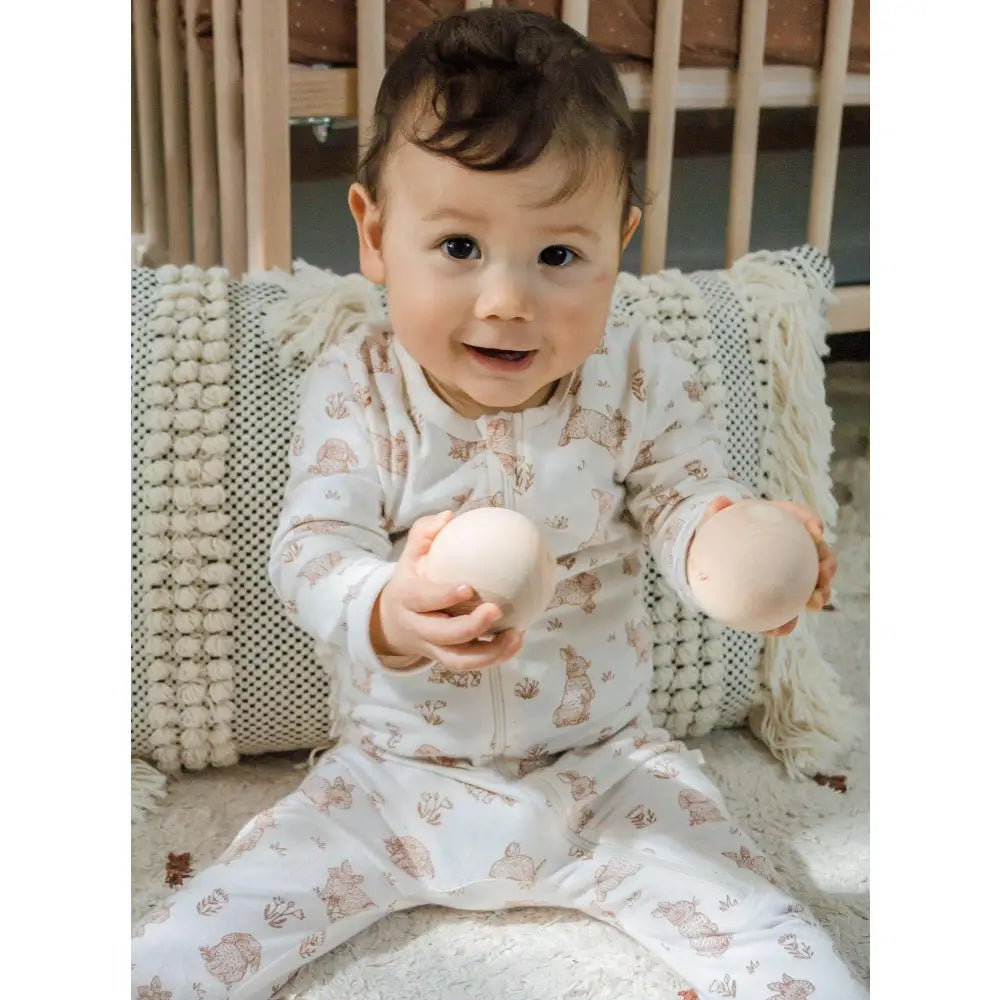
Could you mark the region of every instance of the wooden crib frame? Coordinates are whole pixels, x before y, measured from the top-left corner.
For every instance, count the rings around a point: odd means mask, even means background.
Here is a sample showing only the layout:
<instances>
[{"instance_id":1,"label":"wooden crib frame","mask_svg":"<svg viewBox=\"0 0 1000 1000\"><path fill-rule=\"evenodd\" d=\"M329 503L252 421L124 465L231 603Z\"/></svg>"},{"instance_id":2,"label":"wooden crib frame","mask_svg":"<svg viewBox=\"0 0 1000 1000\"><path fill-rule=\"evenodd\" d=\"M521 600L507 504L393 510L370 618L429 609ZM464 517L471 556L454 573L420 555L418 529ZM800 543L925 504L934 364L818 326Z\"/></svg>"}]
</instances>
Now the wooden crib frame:
<instances>
[{"instance_id":1,"label":"wooden crib frame","mask_svg":"<svg viewBox=\"0 0 1000 1000\"><path fill-rule=\"evenodd\" d=\"M236 276L249 269L291 266L291 182L289 122L350 117L368 124L384 69L384 0L358 0L357 68L321 69L289 66L287 8L285 0L242 0L242 33L238 38L236 0L212 0L213 42L211 58L200 47L194 31L197 0L132 0L133 52L132 225L148 248L150 260L225 266ZM744 0L737 70L681 68L679 64L683 0L657 0L652 72L622 72L622 79L632 110L648 111L647 197L640 256L642 274L664 268L675 119L677 110L734 107L735 120L726 245L726 264L748 251L761 107L819 106L805 240L825 251L829 249L843 107L869 103L869 76L847 73L853 0L829 0L822 69L764 66L767 0ZM869 329L869 285L839 286L830 315L831 333ZM561 17L586 34L590 0L563 0ZM155 31L153 6L159 26L184 24L184 31ZM464 0L467 8L489 6L491 0Z\"/></svg>"}]
</instances>

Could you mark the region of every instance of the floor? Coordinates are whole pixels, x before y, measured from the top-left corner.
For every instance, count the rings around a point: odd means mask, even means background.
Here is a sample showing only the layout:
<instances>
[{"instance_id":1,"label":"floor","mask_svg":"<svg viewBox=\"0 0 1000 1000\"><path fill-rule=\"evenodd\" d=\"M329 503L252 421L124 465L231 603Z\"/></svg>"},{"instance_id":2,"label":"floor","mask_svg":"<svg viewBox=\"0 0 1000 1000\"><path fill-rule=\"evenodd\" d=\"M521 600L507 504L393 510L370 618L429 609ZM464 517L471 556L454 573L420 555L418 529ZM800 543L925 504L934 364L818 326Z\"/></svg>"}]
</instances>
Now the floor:
<instances>
[{"instance_id":1,"label":"floor","mask_svg":"<svg viewBox=\"0 0 1000 1000\"><path fill-rule=\"evenodd\" d=\"M869 452L869 361L859 359L831 361L826 367L827 401L833 412L834 424L833 437L834 493L841 508L852 505L852 516L867 515L867 475ZM850 475L844 475L845 465L851 458L865 461L852 463ZM856 496L860 485L859 476L863 476L864 498Z\"/></svg>"}]
</instances>

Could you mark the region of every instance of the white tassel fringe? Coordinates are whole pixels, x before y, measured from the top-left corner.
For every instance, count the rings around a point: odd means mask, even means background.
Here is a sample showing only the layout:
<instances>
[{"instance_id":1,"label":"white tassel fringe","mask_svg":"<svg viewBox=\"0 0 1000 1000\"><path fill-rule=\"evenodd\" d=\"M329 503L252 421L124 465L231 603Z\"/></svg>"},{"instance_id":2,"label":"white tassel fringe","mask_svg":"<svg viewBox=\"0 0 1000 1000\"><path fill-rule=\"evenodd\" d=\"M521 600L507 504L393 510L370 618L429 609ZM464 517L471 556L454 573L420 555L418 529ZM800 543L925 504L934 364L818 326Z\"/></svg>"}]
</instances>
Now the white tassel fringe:
<instances>
[{"instance_id":1,"label":"white tassel fringe","mask_svg":"<svg viewBox=\"0 0 1000 1000\"><path fill-rule=\"evenodd\" d=\"M135 824L157 808L160 803L166 796L167 777L144 760L133 758L131 768L131 793L132 823Z\"/></svg>"},{"instance_id":2,"label":"white tassel fringe","mask_svg":"<svg viewBox=\"0 0 1000 1000\"><path fill-rule=\"evenodd\" d=\"M383 313L376 287L360 274L337 275L297 259L291 275L278 270L253 274L250 279L269 281L286 289L290 294L265 310L262 328L278 349L279 364L287 367L297 356L305 364L310 363L328 346L359 324L371 321Z\"/></svg>"},{"instance_id":3,"label":"white tassel fringe","mask_svg":"<svg viewBox=\"0 0 1000 1000\"><path fill-rule=\"evenodd\" d=\"M825 402L823 356L827 353L825 307L834 299L830 291L810 272L805 281L779 262L784 255L762 252L745 256L732 266L734 280L758 307L756 319L763 358L767 361L768 385L758 387L770 410L770 419L764 419L761 467L766 476L765 487L777 499L787 498L807 506L821 516L827 541L832 543L837 510L828 466L832 449L832 414ZM766 638L759 671L763 686L758 702L749 712L750 728L785 766L790 776L801 777L831 770L856 736L856 716L851 700L840 692L839 678L820 653L808 613L801 616L794 634L778 639Z\"/></svg>"}]
</instances>

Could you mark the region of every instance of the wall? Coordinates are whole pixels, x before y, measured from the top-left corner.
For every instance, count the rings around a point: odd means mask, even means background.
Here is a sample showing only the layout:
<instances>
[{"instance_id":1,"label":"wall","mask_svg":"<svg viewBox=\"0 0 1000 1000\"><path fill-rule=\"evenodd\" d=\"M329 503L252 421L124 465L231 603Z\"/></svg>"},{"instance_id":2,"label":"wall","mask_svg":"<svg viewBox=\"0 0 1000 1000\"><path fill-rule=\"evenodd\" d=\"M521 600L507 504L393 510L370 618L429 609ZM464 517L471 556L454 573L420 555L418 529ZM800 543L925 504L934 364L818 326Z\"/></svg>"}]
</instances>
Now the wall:
<instances>
[{"instance_id":1,"label":"wall","mask_svg":"<svg viewBox=\"0 0 1000 1000\"><path fill-rule=\"evenodd\" d=\"M721 267L724 259L725 223L728 206L730 157L725 153L681 157L675 161L671 189L667 266L688 270ZM811 163L810 149L762 150L757 167L751 249L775 249L803 243L807 217ZM318 180L298 180L293 183L293 256L343 274L358 269L355 229L345 202L350 179L338 177ZM849 145L841 150L830 251L839 284L866 283L869 275L869 147ZM625 254L622 269L638 273L641 227Z\"/></svg>"}]
</instances>

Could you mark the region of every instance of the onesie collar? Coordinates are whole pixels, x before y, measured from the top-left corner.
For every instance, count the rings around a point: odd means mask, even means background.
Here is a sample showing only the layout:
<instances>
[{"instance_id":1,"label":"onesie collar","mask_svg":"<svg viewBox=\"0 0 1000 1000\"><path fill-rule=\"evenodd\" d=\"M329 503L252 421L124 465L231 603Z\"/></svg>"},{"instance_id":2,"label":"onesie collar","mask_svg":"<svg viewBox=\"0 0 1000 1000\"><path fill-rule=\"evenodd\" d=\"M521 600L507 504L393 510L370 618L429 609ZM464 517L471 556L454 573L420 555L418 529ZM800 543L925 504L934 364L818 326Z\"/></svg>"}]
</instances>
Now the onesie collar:
<instances>
[{"instance_id":1,"label":"onesie collar","mask_svg":"<svg viewBox=\"0 0 1000 1000\"><path fill-rule=\"evenodd\" d=\"M396 355L403 377L406 390L418 411L429 421L449 433L462 437L480 432L487 421L503 416L521 418L525 429L536 427L557 416L563 409L568 398L571 385L579 369L572 371L559 380L552 395L545 404L512 414L508 411L487 414L475 419L462 416L455 411L435 393L428 383L421 367L396 339L390 336L391 349Z\"/></svg>"}]
</instances>

